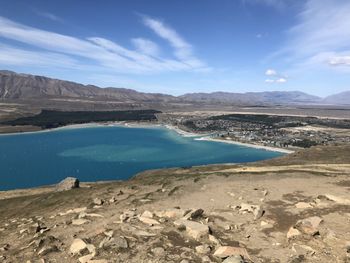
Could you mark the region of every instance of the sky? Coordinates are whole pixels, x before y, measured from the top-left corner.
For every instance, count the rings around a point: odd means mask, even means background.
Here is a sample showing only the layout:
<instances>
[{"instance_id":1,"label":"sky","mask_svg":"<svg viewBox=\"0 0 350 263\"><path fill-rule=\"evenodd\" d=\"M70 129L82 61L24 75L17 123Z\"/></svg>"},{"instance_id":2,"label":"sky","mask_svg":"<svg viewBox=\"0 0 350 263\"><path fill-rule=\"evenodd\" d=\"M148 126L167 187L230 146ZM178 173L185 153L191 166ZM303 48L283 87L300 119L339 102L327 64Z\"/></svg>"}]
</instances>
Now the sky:
<instances>
[{"instance_id":1,"label":"sky","mask_svg":"<svg viewBox=\"0 0 350 263\"><path fill-rule=\"evenodd\" d=\"M106 0L102 1L70 0L49 1L43 0L1 0L0 17L0 69L45 76L105 87L118 87L129 88L144 92L156 92L177 95L186 93L223 91L232 92L290 91L298 90L322 97L350 89L350 0L178 0L174 1L154 0Z\"/></svg>"}]
</instances>

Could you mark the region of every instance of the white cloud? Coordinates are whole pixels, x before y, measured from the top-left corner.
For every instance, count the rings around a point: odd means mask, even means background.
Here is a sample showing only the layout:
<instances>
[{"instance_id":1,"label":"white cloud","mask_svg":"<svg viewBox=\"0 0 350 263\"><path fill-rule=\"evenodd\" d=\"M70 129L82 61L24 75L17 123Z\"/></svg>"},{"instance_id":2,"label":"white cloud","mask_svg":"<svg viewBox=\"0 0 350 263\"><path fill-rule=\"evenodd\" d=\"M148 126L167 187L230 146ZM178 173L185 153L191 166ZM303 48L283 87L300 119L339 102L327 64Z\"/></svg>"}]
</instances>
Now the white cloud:
<instances>
[{"instance_id":1,"label":"white cloud","mask_svg":"<svg viewBox=\"0 0 350 263\"><path fill-rule=\"evenodd\" d=\"M174 46L175 52L175 56L180 60L192 67L202 67L205 65L201 61L194 56L192 52L192 46L188 43L173 29L159 20L144 16L143 19L144 24L150 28L155 33L160 37L168 41L173 48Z\"/></svg>"},{"instance_id":2,"label":"white cloud","mask_svg":"<svg viewBox=\"0 0 350 263\"><path fill-rule=\"evenodd\" d=\"M135 38L131 40L134 45L138 51L144 54L152 56L158 56L160 52L158 45L154 42L150 40L142 38Z\"/></svg>"},{"instance_id":3,"label":"white cloud","mask_svg":"<svg viewBox=\"0 0 350 263\"><path fill-rule=\"evenodd\" d=\"M265 75L271 77L267 79L264 81L267 83L283 83L287 82L287 77L277 72L276 70L272 69L267 69L265 73Z\"/></svg>"},{"instance_id":4,"label":"white cloud","mask_svg":"<svg viewBox=\"0 0 350 263\"><path fill-rule=\"evenodd\" d=\"M286 83L287 81L287 79L282 77L281 78L273 79L266 79L265 82L268 83Z\"/></svg>"},{"instance_id":5,"label":"white cloud","mask_svg":"<svg viewBox=\"0 0 350 263\"><path fill-rule=\"evenodd\" d=\"M265 75L269 76L273 76L277 75L277 72L273 69L268 69L267 71L266 69Z\"/></svg>"},{"instance_id":6,"label":"white cloud","mask_svg":"<svg viewBox=\"0 0 350 263\"><path fill-rule=\"evenodd\" d=\"M338 57L333 57L329 58L329 64L333 66L337 66L342 65L350 66L350 56L336 56Z\"/></svg>"},{"instance_id":7,"label":"white cloud","mask_svg":"<svg viewBox=\"0 0 350 263\"><path fill-rule=\"evenodd\" d=\"M0 64L13 65L31 65L35 64L37 66L49 66L54 64L58 67L69 68L75 68L78 64L78 62L65 55L49 52L41 52L22 50L24 49L10 47L6 45L0 44Z\"/></svg>"},{"instance_id":8,"label":"white cloud","mask_svg":"<svg viewBox=\"0 0 350 263\"><path fill-rule=\"evenodd\" d=\"M348 66L347 58L339 58L343 56L338 54L350 54L350 1L344 0L307 0L302 10L297 17L298 23L287 31L287 40L285 46L273 54L269 59L278 57L298 67L302 68L306 66L310 67L312 66L316 67L324 65L332 66L337 65Z\"/></svg>"},{"instance_id":9,"label":"white cloud","mask_svg":"<svg viewBox=\"0 0 350 263\"><path fill-rule=\"evenodd\" d=\"M48 12L45 12L37 10L35 11L37 15L44 17L53 21L62 23L65 21L60 17L58 16Z\"/></svg>"},{"instance_id":10,"label":"white cloud","mask_svg":"<svg viewBox=\"0 0 350 263\"><path fill-rule=\"evenodd\" d=\"M282 77L283 78L279 78L274 81L277 83L286 83L287 81L287 79Z\"/></svg>"},{"instance_id":11,"label":"white cloud","mask_svg":"<svg viewBox=\"0 0 350 263\"><path fill-rule=\"evenodd\" d=\"M88 60L77 64L82 66L88 62L101 70L106 71L122 73L151 73L169 71L197 71L204 70L208 67L202 62L198 63L189 63L189 56L185 57L180 56L176 59L165 58L153 56L137 50L130 50L110 40L98 37L94 37L83 39L55 33L23 25L4 18L0 16L0 37L21 42L40 50L35 52L35 56L51 57L59 54L73 61L77 61ZM16 60L18 65L22 65L20 59L13 58L10 56L17 56L10 49L0 49L0 54L2 57L2 63L6 65L6 57L9 63L15 63ZM30 53L31 49L28 48L27 57L31 57L34 53ZM31 62L36 65L38 59ZM52 66L57 66L53 60ZM193 57L193 61L200 61ZM179 51L178 47L175 51Z\"/></svg>"}]
</instances>

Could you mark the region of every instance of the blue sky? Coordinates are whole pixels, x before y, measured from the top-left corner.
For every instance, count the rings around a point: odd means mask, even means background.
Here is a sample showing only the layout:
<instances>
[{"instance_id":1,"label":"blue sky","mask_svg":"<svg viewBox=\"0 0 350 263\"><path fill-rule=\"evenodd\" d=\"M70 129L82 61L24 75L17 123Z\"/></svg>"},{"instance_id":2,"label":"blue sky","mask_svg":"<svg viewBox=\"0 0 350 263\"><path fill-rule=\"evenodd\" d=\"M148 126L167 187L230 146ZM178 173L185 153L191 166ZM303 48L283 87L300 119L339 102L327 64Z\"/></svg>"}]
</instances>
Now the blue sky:
<instances>
[{"instance_id":1,"label":"blue sky","mask_svg":"<svg viewBox=\"0 0 350 263\"><path fill-rule=\"evenodd\" d=\"M346 0L184 0L171 1L157 0L100 1L66 0L54 1L34 0L30 1L2 0L0 12L0 68L63 79L106 87L110 86L130 88L147 92L159 92L177 95L190 92L202 92L225 91L234 92L298 90L321 96L332 94L350 89L350 1Z\"/></svg>"}]
</instances>

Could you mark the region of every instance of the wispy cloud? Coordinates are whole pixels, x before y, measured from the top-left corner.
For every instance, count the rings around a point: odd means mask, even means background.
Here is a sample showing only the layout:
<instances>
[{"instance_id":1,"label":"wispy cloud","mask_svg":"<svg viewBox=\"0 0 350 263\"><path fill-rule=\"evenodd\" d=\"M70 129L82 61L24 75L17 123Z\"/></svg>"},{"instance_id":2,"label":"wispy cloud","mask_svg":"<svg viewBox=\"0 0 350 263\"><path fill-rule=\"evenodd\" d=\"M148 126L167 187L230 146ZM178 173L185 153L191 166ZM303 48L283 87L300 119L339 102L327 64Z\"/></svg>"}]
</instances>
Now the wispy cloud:
<instances>
[{"instance_id":1,"label":"wispy cloud","mask_svg":"<svg viewBox=\"0 0 350 263\"><path fill-rule=\"evenodd\" d=\"M69 57L64 55L51 52L42 52L30 51L18 48L14 48L0 43L0 64L13 65L33 65L34 62L36 66L50 66L54 64L57 67L69 68L73 69L78 65L77 61Z\"/></svg>"},{"instance_id":2,"label":"wispy cloud","mask_svg":"<svg viewBox=\"0 0 350 263\"><path fill-rule=\"evenodd\" d=\"M35 9L34 12L38 15L42 17L46 18L53 21L63 23L64 21L65 20L60 17L56 15L49 12L43 11L42 11Z\"/></svg>"},{"instance_id":3,"label":"wispy cloud","mask_svg":"<svg viewBox=\"0 0 350 263\"><path fill-rule=\"evenodd\" d=\"M180 60L190 66L195 68L204 66L203 62L196 58L193 54L192 50L192 46L186 41L172 28L161 21L156 19L145 16L143 16L143 23L147 26L155 33L160 37L164 39L169 42L171 46L175 49L174 55Z\"/></svg>"},{"instance_id":4,"label":"wispy cloud","mask_svg":"<svg viewBox=\"0 0 350 263\"><path fill-rule=\"evenodd\" d=\"M290 0L240 0L244 3L242 4L251 4L249 5L255 4L264 5L272 7L278 9L284 9L289 1Z\"/></svg>"},{"instance_id":5,"label":"wispy cloud","mask_svg":"<svg viewBox=\"0 0 350 263\"><path fill-rule=\"evenodd\" d=\"M350 55L350 1L344 0L307 0L302 10L297 17L298 23L287 32L287 41L283 48L272 54L271 58L280 58L284 59L288 62L293 63L299 66L323 66L332 65L348 66L347 60Z\"/></svg>"},{"instance_id":6,"label":"wispy cloud","mask_svg":"<svg viewBox=\"0 0 350 263\"><path fill-rule=\"evenodd\" d=\"M148 39L140 38L131 39L132 42L138 51L144 54L152 56L158 56L160 52L160 49L156 43Z\"/></svg>"},{"instance_id":7,"label":"wispy cloud","mask_svg":"<svg viewBox=\"0 0 350 263\"><path fill-rule=\"evenodd\" d=\"M334 56L336 57L331 57L329 60L329 64L333 66L345 65L350 66L350 56Z\"/></svg>"},{"instance_id":8,"label":"wispy cloud","mask_svg":"<svg viewBox=\"0 0 350 263\"><path fill-rule=\"evenodd\" d=\"M205 64L196 58L192 57L190 53L179 55L176 59L170 58L165 58L158 56L156 44L150 41L137 39L137 50L132 50L124 47L113 41L99 37L91 37L84 39L69 36L39 29L23 25L2 17L0 17L0 37L13 40L24 43L28 45L28 50L18 49L18 52L22 52L23 58L28 57L27 62L34 56L53 57L58 54L83 67L86 64L90 64L102 71L106 71L122 73L152 73L168 71L191 71L202 70L208 67ZM16 56L14 50L17 48L13 47L10 49L0 49L0 55L2 58L2 63L6 65L6 57L9 63L16 63L21 64L21 60L11 57ZM175 53L181 51L180 47L176 46ZM189 63L192 59L199 63ZM37 64L37 60L33 60L33 65ZM33 48L38 49L35 52L31 51ZM53 61L52 66L57 66ZM46 60L47 64L50 61Z\"/></svg>"}]
</instances>

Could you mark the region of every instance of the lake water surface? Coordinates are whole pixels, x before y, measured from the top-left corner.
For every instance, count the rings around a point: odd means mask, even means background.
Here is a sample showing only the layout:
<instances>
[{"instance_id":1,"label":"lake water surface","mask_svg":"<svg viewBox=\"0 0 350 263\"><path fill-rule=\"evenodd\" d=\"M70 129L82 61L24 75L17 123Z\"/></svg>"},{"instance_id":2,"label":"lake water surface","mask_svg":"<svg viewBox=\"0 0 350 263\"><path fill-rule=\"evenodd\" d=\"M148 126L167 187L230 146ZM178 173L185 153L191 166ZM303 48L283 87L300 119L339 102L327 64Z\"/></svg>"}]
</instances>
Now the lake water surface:
<instances>
[{"instance_id":1,"label":"lake water surface","mask_svg":"<svg viewBox=\"0 0 350 263\"><path fill-rule=\"evenodd\" d=\"M145 128L111 127L96 127L73 129L62 129L54 131L0 136L0 190L23 188L52 184L56 183L68 176L76 177L81 181L120 180L129 178L139 172L149 169L188 166L219 163L232 163L249 162L276 157L282 155L282 153L217 142L200 141L190 137L184 137L171 130L159 127Z\"/></svg>"}]
</instances>

